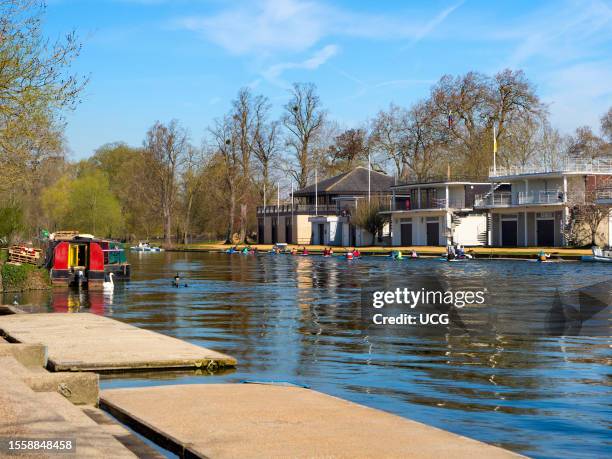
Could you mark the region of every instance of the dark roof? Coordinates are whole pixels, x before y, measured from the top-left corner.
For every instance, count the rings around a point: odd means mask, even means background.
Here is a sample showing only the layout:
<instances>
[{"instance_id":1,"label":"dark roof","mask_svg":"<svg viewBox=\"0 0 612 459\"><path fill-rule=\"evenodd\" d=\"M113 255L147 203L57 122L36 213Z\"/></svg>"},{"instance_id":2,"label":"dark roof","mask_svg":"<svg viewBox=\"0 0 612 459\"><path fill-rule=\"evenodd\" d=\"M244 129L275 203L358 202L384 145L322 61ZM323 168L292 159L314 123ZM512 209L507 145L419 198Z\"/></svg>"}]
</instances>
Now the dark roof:
<instances>
[{"instance_id":1,"label":"dark roof","mask_svg":"<svg viewBox=\"0 0 612 459\"><path fill-rule=\"evenodd\" d=\"M351 195L357 194L358 195L368 193L368 169L360 166L353 170L318 182L317 187L318 194ZM383 173L372 170L370 173L370 189L372 193L388 192L394 182L394 178ZM314 195L315 191L315 185L311 184L295 192L293 196L300 197Z\"/></svg>"}]
</instances>

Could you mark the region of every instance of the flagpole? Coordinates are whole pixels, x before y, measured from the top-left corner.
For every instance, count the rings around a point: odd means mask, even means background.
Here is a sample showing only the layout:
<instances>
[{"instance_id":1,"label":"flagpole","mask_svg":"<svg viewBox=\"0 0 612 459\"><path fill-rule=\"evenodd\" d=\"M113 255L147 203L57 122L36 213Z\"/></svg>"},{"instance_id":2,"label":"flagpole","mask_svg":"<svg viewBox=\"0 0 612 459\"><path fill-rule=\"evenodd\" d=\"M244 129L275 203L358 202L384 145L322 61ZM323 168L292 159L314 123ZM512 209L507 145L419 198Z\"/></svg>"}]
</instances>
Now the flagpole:
<instances>
[{"instance_id":1,"label":"flagpole","mask_svg":"<svg viewBox=\"0 0 612 459\"><path fill-rule=\"evenodd\" d=\"M493 172L495 177L496 175L496 154L497 150L496 133L495 125L493 125Z\"/></svg>"},{"instance_id":2,"label":"flagpole","mask_svg":"<svg viewBox=\"0 0 612 459\"><path fill-rule=\"evenodd\" d=\"M370 204L371 198L371 159L370 152L368 152L368 204Z\"/></svg>"},{"instance_id":3,"label":"flagpole","mask_svg":"<svg viewBox=\"0 0 612 459\"><path fill-rule=\"evenodd\" d=\"M272 241L274 242L278 242L279 236L278 236L280 229L280 182L277 182L277 241Z\"/></svg>"}]
</instances>

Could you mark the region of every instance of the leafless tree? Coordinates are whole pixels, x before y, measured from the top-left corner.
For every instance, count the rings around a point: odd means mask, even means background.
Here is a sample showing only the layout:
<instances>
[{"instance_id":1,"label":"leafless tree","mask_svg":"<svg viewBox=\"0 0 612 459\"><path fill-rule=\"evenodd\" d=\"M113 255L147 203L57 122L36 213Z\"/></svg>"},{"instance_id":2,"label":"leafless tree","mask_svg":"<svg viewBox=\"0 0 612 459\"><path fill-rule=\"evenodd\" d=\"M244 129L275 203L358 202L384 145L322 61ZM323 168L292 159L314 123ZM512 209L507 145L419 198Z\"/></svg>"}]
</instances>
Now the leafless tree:
<instances>
[{"instance_id":1,"label":"leafless tree","mask_svg":"<svg viewBox=\"0 0 612 459\"><path fill-rule=\"evenodd\" d=\"M230 116L226 116L221 120L217 120L214 127L208 130L212 136L216 150L223 160L223 172L225 184L228 192L229 208L227 219L226 242L231 243L233 239L236 215L238 188L240 180L240 171L241 163L239 147L239 132L236 128L235 120Z\"/></svg>"},{"instance_id":2,"label":"leafless tree","mask_svg":"<svg viewBox=\"0 0 612 459\"><path fill-rule=\"evenodd\" d=\"M405 141L406 129L406 122L407 114L405 110L396 105L391 104L387 110L380 111L372 121L372 131L371 140L372 148L388 160L390 160L394 165L396 177L406 178L407 174L406 147Z\"/></svg>"},{"instance_id":3,"label":"leafless tree","mask_svg":"<svg viewBox=\"0 0 612 459\"><path fill-rule=\"evenodd\" d=\"M251 172L252 156L257 149L255 140L260 136L259 132L267 117L269 106L268 99L260 95L253 95L249 88L244 88L239 91L238 97L233 101L231 114L235 143L239 153L238 157L241 168L240 175L241 181L239 201L240 205L240 240L245 241L247 233L248 213L248 204L251 193L251 187L253 176Z\"/></svg>"},{"instance_id":4,"label":"leafless tree","mask_svg":"<svg viewBox=\"0 0 612 459\"><path fill-rule=\"evenodd\" d=\"M176 202L179 174L190 149L187 131L178 125L177 120L173 120L166 125L156 122L147 132L143 151L145 167L149 168L154 178L155 190L162 212L164 227L164 240L166 245L172 245L172 220Z\"/></svg>"},{"instance_id":5,"label":"leafless tree","mask_svg":"<svg viewBox=\"0 0 612 459\"><path fill-rule=\"evenodd\" d=\"M278 158L279 150L279 122L275 121L268 123L263 123L256 132L254 138L254 153L261 168L263 189L270 189L270 167L274 160Z\"/></svg>"},{"instance_id":6,"label":"leafless tree","mask_svg":"<svg viewBox=\"0 0 612 459\"><path fill-rule=\"evenodd\" d=\"M312 154L311 147L325 119L325 114L321 108L320 100L317 94L315 85L310 83L294 83L291 93L291 98L285 106L285 112L282 118L283 124L288 131L287 145L293 149L296 163L288 172L295 178L299 187L307 186L311 166Z\"/></svg>"}]
</instances>

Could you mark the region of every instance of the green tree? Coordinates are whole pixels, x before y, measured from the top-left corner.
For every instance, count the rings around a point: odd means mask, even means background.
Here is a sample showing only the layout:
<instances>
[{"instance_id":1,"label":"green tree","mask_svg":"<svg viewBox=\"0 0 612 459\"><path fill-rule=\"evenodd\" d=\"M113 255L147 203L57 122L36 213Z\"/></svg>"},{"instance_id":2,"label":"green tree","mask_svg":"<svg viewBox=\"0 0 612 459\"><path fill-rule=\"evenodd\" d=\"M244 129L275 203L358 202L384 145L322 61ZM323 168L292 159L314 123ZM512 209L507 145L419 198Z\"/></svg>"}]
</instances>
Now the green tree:
<instances>
[{"instance_id":1,"label":"green tree","mask_svg":"<svg viewBox=\"0 0 612 459\"><path fill-rule=\"evenodd\" d=\"M42 204L45 212L53 229L74 229L84 233L91 233L98 236L111 237L116 237L121 235L124 229L124 220L118 199L111 193L108 177L100 171L90 171L75 179L71 179L67 176L63 177L55 184L43 191Z\"/></svg>"},{"instance_id":2,"label":"green tree","mask_svg":"<svg viewBox=\"0 0 612 459\"><path fill-rule=\"evenodd\" d=\"M376 238L380 236L386 223L390 220L388 214L382 214L381 212L384 206L383 202L377 198L372 198L369 204L367 201L358 203L355 213L351 218L352 223L368 231L372 236L372 246L374 243Z\"/></svg>"}]
</instances>

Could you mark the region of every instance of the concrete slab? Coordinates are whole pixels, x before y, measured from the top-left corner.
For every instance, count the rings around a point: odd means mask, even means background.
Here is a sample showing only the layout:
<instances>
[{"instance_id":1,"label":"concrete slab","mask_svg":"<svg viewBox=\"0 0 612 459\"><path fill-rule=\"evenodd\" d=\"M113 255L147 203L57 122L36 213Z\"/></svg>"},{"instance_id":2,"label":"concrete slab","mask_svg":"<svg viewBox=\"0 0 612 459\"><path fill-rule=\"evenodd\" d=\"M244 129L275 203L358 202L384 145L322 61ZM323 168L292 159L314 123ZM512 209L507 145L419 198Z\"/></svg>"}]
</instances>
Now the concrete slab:
<instances>
[{"instance_id":1,"label":"concrete slab","mask_svg":"<svg viewBox=\"0 0 612 459\"><path fill-rule=\"evenodd\" d=\"M88 313L63 314L57 313L46 313L42 314L21 314L0 316L0 329L9 339L23 343L42 343L48 348L48 368L54 371L122 371L150 369L202 368L213 371L219 368L236 366L236 359L227 355L188 343L172 337L139 328L108 318Z\"/></svg>"},{"instance_id":2,"label":"concrete slab","mask_svg":"<svg viewBox=\"0 0 612 459\"><path fill-rule=\"evenodd\" d=\"M6 341L0 341L0 357L7 356L13 357L23 365L27 367L37 368L40 367L45 367L47 364L47 351L46 347L40 344L9 343Z\"/></svg>"},{"instance_id":3,"label":"concrete slab","mask_svg":"<svg viewBox=\"0 0 612 459\"><path fill-rule=\"evenodd\" d=\"M88 423L89 419L79 408L73 405L58 394L50 392L35 393L17 377L0 367L0 438L4 441L11 439L70 439L76 442L76 454L67 454L68 457L89 458L135 458L136 456L111 435L96 427L95 422ZM56 457L58 453L50 453L38 452L34 454L19 455L19 457L26 457L47 458Z\"/></svg>"},{"instance_id":4,"label":"concrete slab","mask_svg":"<svg viewBox=\"0 0 612 459\"><path fill-rule=\"evenodd\" d=\"M12 357L6 357L0 356L0 375L7 371L13 376L17 377L35 392L58 392L72 403L79 405L87 404L92 405L97 405L98 401L99 387L99 378L98 374L90 372L58 372L50 373L41 367L37 368L27 368L22 365Z\"/></svg>"},{"instance_id":5,"label":"concrete slab","mask_svg":"<svg viewBox=\"0 0 612 459\"><path fill-rule=\"evenodd\" d=\"M435 458L472 459L476 457L499 458L521 457L512 452L387 413L303 388L255 384L201 384L106 390L101 392L100 406L141 433L182 457L230 458L313 457L340 458Z\"/></svg>"}]
</instances>

